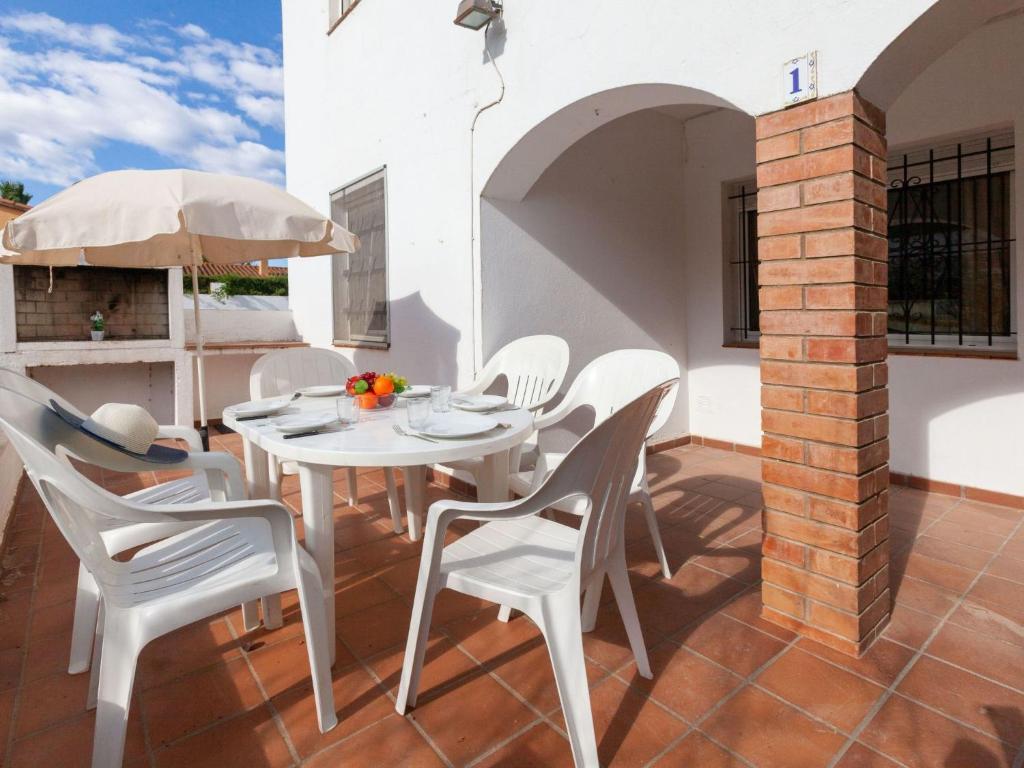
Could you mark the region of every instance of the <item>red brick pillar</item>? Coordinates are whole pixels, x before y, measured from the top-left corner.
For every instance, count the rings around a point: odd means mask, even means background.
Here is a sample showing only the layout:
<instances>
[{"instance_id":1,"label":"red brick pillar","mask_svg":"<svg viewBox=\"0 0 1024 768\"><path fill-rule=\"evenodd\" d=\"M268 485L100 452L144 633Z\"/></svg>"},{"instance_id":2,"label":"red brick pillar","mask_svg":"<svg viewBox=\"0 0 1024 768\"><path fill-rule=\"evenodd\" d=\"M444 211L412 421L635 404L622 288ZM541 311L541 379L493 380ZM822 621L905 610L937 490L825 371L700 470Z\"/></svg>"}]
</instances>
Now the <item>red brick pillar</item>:
<instances>
[{"instance_id":1,"label":"red brick pillar","mask_svg":"<svg viewBox=\"0 0 1024 768\"><path fill-rule=\"evenodd\" d=\"M763 448L763 614L767 618L851 655L861 653L884 627L890 613L888 519L887 265L884 113L851 91L760 117L756 120Z\"/></svg>"}]
</instances>

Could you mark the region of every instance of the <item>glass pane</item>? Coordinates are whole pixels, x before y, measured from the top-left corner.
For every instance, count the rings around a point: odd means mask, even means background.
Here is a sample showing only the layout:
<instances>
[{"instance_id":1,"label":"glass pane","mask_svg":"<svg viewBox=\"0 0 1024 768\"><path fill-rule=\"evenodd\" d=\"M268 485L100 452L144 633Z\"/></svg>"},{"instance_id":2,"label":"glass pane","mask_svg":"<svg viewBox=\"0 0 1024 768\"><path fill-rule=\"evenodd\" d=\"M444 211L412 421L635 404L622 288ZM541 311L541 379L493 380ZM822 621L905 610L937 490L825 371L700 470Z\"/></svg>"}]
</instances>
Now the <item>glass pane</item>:
<instances>
[{"instance_id":1,"label":"glass pane","mask_svg":"<svg viewBox=\"0 0 1024 768\"><path fill-rule=\"evenodd\" d=\"M334 306L335 338L340 341L387 343L388 338L387 284L386 261L385 180L382 172L368 180L349 186L337 194L332 201L332 217L359 237L362 244L356 253L334 256Z\"/></svg>"}]
</instances>

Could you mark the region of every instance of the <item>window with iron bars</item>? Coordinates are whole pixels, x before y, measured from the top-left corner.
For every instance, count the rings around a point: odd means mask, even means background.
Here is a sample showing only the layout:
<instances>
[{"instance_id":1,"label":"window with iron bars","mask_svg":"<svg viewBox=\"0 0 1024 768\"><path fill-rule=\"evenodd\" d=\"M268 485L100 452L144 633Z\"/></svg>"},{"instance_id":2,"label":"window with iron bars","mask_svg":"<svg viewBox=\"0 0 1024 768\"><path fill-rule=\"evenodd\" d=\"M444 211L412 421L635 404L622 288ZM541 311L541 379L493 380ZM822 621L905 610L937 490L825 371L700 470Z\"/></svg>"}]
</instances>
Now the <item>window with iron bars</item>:
<instances>
[{"instance_id":1,"label":"window with iron bars","mask_svg":"<svg viewBox=\"0 0 1024 768\"><path fill-rule=\"evenodd\" d=\"M966 347L1014 350L1016 345L1015 254L1014 144L1012 134L1001 134L891 154L888 172L889 306L888 331L891 346ZM757 311L756 188L753 180L735 185L728 196L727 244L731 314L727 327L730 342L756 341L758 337Z\"/></svg>"}]
</instances>

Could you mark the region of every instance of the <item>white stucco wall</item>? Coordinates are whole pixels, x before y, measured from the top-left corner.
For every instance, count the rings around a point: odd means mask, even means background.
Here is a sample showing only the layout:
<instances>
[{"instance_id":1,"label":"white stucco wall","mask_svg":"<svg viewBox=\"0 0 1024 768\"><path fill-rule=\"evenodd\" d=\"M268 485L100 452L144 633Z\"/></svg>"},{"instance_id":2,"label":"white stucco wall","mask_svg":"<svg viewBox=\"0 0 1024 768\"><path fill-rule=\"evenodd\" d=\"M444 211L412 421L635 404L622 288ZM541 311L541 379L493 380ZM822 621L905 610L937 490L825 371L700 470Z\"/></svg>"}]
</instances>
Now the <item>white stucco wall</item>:
<instances>
[{"instance_id":1,"label":"white stucco wall","mask_svg":"<svg viewBox=\"0 0 1024 768\"><path fill-rule=\"evenodd\" d=\"M492 31L490 45L507 84L503 101L479 117L471 177L469 129L475 111L499 94L498 78L484 54L484 37L451 25L453 6L381 0L363 3L328 37L325 1L284 0L284 32L288 189L326 212L330 190L384 165L388 168L389 291L392 302L392 348L388 351L343 351L364 368L396 368L420 380L465 382L494 346L522 329L571 328L568 311L530 305L537 317L516 318L523 296L494 297L488 287L513 276L492 259L519 250L524 260L561 269L557 288L580 287L565 303L578 307L595 284L551 256L574 242L567 223L584 224L589 213L571 202L608 209L600 184L570 194L569 181L596 181L580 160L593 130L637 109L680 103L735 107L688 121L685 131L680 220L684 247L678 335L661 331L678 348L688 391L674 428L751 445L761 440L757 351L723 348L721 183L753 175L752 116L781 107L781 62L807 51L818 50L822 95L849 90L865 75L873 96L888 108L891 145L1000 124L1019 123L1020 19L1012 17L986 26L919 76L936 54L973 27L1020 4L1015 0L905 0L849 0L689 3L655 0L639 10L623 3L565 4L508 2L503 25ZM891 357L893 470L1013 493L1024 493L1021 450L1023 368L1018 362ZM309 259L291 261L291 304L299 334L316 345L332 343L329 260ZM560 195L565 229L530 205L534 195ZM607 322L614 320L629 286L616 284L603 296ZM551 290L551 270L537 270L529 297ZM601 344L574 340L574 367ZM591 231L577 226L575 235L584 243ZM652 122L643 134L652 140L659 134ZM625 325L622 339L641 336ZM666 146L666 165L677 158Z\"/></svg>"},{"instance_id":2,"label":"white stucco wall","mask_svg":"<svg viewBox=\"0 0 1024 768\"><path fill-rule=\"evenodd\" d=\"M683 148L681 122L649 109L614 121L586 136L555 161L522 202L485 200L482 206L481 233L485 259L482 267L484 359L514 338L537 333L552 333L567 339L572 350L567 384L586 363L605 352L628 347L662 349L686 367L683 262L684 243L682 186ZM675 412L661 434L668 438L688 433L685 379Z\"/></svg>"}]
</instances>

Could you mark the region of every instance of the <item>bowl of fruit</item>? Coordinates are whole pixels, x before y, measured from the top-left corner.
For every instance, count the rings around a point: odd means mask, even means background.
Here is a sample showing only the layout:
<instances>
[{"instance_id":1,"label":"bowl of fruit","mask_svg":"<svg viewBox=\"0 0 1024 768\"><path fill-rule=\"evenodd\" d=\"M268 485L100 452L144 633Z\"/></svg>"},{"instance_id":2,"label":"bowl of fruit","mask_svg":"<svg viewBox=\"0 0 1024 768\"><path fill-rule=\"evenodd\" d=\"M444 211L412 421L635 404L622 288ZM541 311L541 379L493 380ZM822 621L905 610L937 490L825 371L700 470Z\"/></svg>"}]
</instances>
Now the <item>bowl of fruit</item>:
<instances>
[{"instance_id":1,"label":"bowl of fruit","mask_svg":"<svg viewBox=\"0 0 1024 768\"><path fill-rule=\"evenodd\" d=\"M393 406L397 399L397 395L405 390L409 386L406 378L393 373L365 372L359 375L349 378L346 383L346 392L357 399L361 409L366 410L377 408L388 408Z\"/></svg>"}]
</instances>

